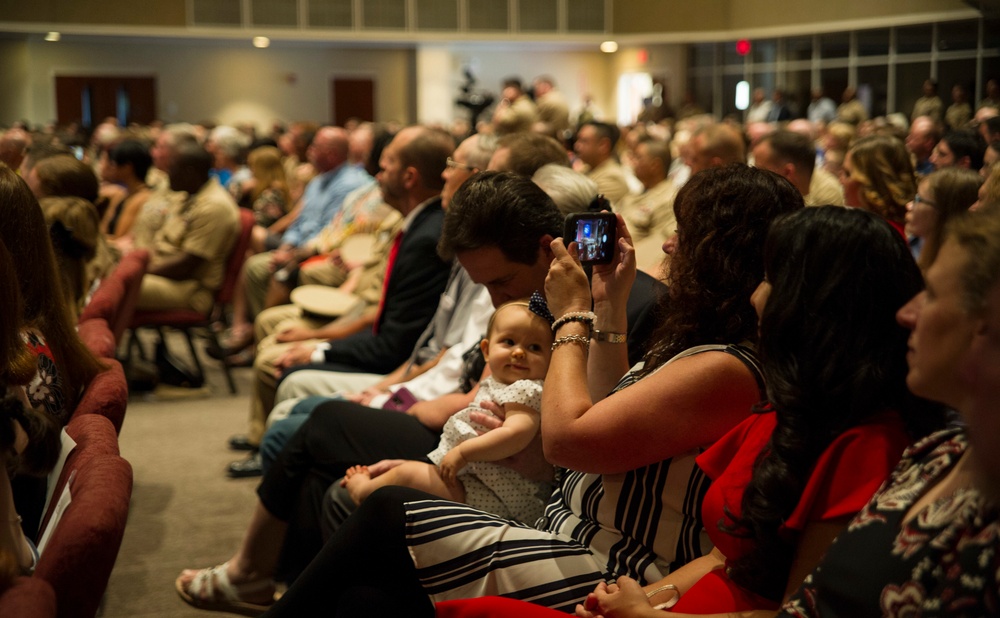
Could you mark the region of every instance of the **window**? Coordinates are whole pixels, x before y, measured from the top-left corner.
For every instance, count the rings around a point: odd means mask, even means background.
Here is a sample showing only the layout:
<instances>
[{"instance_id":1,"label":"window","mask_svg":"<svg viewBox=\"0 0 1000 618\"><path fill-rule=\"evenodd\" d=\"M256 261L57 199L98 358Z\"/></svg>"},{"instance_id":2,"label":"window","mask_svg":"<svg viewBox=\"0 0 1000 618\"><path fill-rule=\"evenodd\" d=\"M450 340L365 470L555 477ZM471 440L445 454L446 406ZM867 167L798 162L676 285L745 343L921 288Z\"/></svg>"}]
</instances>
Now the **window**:
<instances>
[{"instance_id":1,"label":"window","mask_svg":"<svg viewBox=\"0 0 1000 618\"><path fill-rule=\"evenodd\" d=\"M857 31L857 56L883 56L888 54L890 41L890 30L886 28L883 29Z\"/></svg>"},{"instance_id":2,"label":"window","mask_svg":"<svg viewBox=\"0 0 1000 618\"><path fill-rule=\"evenodd\" d=\"M897 53L901 54L914 53L930 53L933 33L933 26L929 24L909 27L901 27L896 29L897 45Z\"/></svg>"}]
</instances>

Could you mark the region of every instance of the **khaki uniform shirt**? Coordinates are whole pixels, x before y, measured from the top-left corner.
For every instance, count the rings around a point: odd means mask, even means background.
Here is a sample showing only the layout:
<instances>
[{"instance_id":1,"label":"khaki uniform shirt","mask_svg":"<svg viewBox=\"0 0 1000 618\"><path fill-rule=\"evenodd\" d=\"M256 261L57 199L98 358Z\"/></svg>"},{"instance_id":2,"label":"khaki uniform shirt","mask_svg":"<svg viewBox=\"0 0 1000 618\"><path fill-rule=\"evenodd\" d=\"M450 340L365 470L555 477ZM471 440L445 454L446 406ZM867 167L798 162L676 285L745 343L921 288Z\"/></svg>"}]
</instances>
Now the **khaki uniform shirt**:
<instances>
[{"instance_id":1,"label":"khaki uniform shirt","mask_svg":"<svg viewBox=\"0 0 1000 618\"><path fill-rule=\"evenodd\" d=\"M677 226L673 206L677 191L672 180L668 178L641 194L625 196L620 202L617 210L621 213L632 236L633 240L637 242L649 236L656 236L661 242L675 233Z\"/></svg>"},{"instance_id":2,"label":"khaki uniform shirt","mask_svg":"<svg viewBox=\"0 0 1000 618\"><path fill-rule=\"evenodd\" d=\"M214 291L220 287L223 280L226 261L240 231L238 208L232 197L215 179L211 179L193 196L172 206L168 211L162 227L154 236L151 264L183 252L205 259L191 278L198 282L201 288Z\"/></svg>"},{"instance_id":3,"label":"khaki uniform shirt","mask_svg":"<svg viewBox=\"0 0 1000 618\"><path fill-rule=\"evenodd\" d=\"M610 158L585 174L598 185L598 193L603 194L613 205L617 205L629 192L628 184L624 172L619 164Z\"/></svg>"}]
</instances>

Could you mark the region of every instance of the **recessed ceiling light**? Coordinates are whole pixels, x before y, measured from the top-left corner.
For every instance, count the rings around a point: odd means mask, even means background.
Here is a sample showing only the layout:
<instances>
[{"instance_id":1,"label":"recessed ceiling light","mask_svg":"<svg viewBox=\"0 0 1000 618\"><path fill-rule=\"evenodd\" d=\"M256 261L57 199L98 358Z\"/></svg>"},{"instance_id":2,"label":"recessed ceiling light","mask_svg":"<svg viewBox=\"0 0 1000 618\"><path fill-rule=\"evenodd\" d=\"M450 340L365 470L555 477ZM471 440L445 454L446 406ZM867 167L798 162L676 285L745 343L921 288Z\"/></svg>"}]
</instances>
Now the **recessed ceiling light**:
<instances>
[{"instance_id":1,"label":"recessed ceiling light","mask_svg":"<svg viewBox=\"0 0 1000 618\"><path fill-rule=\"evenodd\" d=\"M270 43L270 38L263 36L257 36L253 38L252 43L254 47L263 49L269 47Z\"/></svg>"},{"instance_id":2,"label":"recessed ceiling light","mask_svg":"<svg viewBox=\"0 0 1000 618\"><path fill-rule=\"evenodd\" d=\"M52 31L47 33L44 39L45 41L54 42L59 41L62 35L58 32Z\"/></svg>"},{"instance_id":3,"label":"recessed ceiling light","mask_svg":"<svg viewBox=\"0 0 1000 618\"><path fill-rule=\"evenodd\" d=\"M618 46L617 42L613 41L606 41L600 44L600 50L605 53L614 53L618 50Z\"/></svg>"}]
</instances>

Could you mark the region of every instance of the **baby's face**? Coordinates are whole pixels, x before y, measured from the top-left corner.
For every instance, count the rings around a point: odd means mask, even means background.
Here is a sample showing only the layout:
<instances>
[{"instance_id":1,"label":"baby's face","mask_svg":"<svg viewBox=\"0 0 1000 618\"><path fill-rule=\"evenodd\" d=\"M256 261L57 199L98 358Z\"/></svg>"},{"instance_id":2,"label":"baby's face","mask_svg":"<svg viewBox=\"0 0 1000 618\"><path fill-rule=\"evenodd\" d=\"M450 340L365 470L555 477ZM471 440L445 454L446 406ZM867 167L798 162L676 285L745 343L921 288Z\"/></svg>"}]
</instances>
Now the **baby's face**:
<instances>
[{"instance_id":1,"label":"baby's face","mask_svg":"<svg viewBox=\"0 0 1000 618\"><path fill-rule=\"evenodd\" d=\"M546 322L522 306L514 305L501 308L494 318L493 328L484 351L494 379L504 384L510 384L522 379L540 380L545 377L551 355L552 333Z\"/></svg>"}]
</instances>

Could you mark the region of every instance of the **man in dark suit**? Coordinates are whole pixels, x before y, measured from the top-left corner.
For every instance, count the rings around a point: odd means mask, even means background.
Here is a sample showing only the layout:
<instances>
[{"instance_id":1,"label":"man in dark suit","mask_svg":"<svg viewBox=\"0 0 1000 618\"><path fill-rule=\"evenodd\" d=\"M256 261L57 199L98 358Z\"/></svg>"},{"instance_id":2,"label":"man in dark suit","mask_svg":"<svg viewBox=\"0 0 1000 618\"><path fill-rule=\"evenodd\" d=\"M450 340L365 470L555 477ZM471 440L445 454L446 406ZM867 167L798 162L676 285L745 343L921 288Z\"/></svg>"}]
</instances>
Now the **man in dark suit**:
<instances>
[{"instance_id":1,"label":"man in dark suit","mask_svg":"<svg viewBox=\"0 0 1000 618\"><path fill-rule=\"evenodd\" d=\"M405 221L390 251L382 299L373 329L316 345L302 345L290 350L274 364L282 371L309 361L331 371L388 373L404 361L433 314L448 277L450 264L441 260L436 251L444 213L441 207L440 193L443 185L441 174L454 147L452 138L440 131L414 126L401 130L383 152L377 177L385 202L400 212Z\"/></svg>"},{"instance_id":2,"label":"man in dark suit","mask_svg":"<svg viewBox=\"0 0 1000 618\"><path fill-rule=\"evenodd\" d=\"M404 362L433 315L448 278L450 263L442 261L436 251L443 218L440 195L443 184L441 174L454 147L453 139L443 132L422 127L409 127L399 132L383 152L377 177L385 202L400 212L404 218L402 229L394 240L388 260L382 297L373 326L340 338L318 343L307 342L291 346L273 362L275 375L255 374L255 395L261 403L274 402L274 391L281 376L297 369L306 368L345 372L386 374ZM247 459L229 465L229 475L239 477L260 475L260 458L256 452ZM270 405L252 405L251 414L265 417L270 411Z\"/></svg>"}]
</instances>

